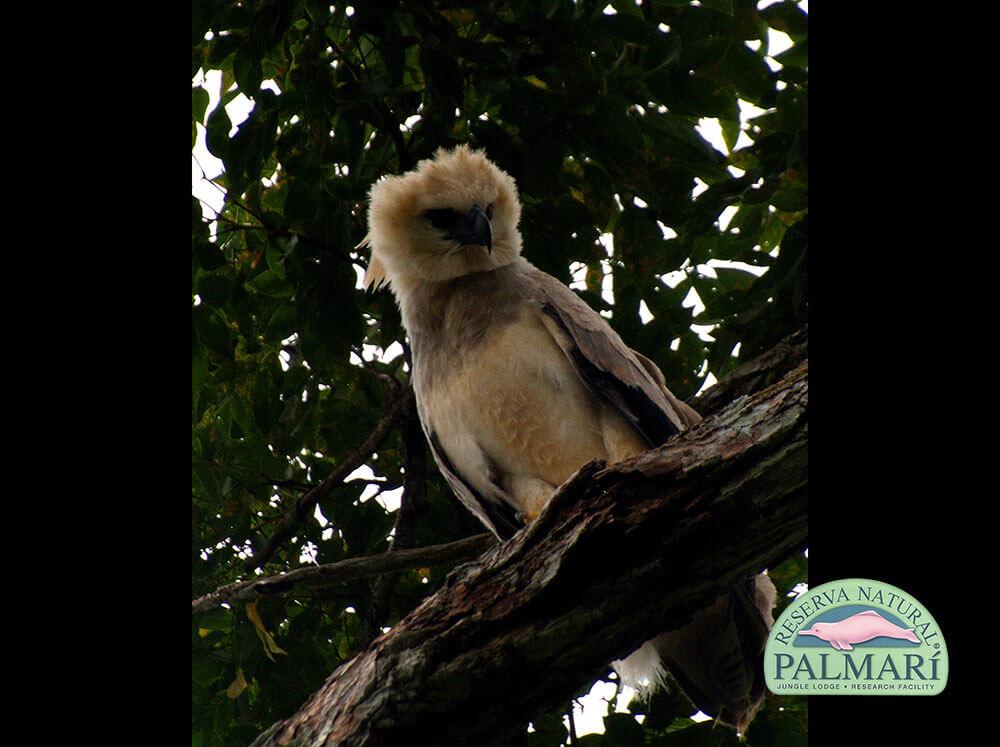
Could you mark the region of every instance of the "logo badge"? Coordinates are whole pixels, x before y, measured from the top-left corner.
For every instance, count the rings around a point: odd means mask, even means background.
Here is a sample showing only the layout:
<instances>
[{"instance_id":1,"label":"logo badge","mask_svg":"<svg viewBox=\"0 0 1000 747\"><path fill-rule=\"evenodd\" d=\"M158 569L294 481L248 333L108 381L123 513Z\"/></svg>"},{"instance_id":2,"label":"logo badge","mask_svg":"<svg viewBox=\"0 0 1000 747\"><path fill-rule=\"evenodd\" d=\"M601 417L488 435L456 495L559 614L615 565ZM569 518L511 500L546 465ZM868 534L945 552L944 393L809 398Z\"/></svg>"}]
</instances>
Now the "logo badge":
<instances>
[{"instance_id":1,"label":"logo badge","mask_svg":"<svg viewBox=\"0 0 1000 747\"><path fill-rule=\"evenodd\" d=\"M827 583L802 593L783 612L773 626L765 649L764 668L766 686L774 694L833 695L935 695L945 689L948 673L948 655L943 635L931 614L912 596L891 585L867 579L849 579Z\"/></svg>"}]
</instances>

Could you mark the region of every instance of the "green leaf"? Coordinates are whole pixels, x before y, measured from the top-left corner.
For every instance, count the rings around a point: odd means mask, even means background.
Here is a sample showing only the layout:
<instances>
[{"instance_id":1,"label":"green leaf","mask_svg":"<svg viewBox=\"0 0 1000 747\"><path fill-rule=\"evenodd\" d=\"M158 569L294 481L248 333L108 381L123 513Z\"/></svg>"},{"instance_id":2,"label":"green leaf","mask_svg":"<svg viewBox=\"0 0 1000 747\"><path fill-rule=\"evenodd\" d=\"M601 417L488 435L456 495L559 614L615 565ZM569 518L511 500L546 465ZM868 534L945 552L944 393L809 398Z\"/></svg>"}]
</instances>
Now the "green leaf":
<instances>
[{"instance_id":1,"label":"green leaf","mask_svg":"<svg viewBox=\"0 0 1000 747\"><path fill-rule=\"evenodd\" d=\"M719 120L724 141L730 154L735 148L741 132L741 122L737 119L732 119L722 118Z\"/></svg>"},{"instance_id":2,"label":"green leaf","mask_svg":"<svg viewBox=\"0 0 1000 747\"><path fill-rule=\"evenodd\" d=\"M671 33L661 34L650 44L646 48L642 58L642 66L649 71L668 65L676 60L680 51L681 43L678 35Z\"/></svg>"},{"instance_id":3,"label":"green leaf","mask_svg":"<svg viewBox=\"0 0 1000 747\"><path fill-rule=\"evenodd\" d=\"M259 91L263 73L260 58L253 55L249 44L244 44L236 50L233 62L233 73L240 90L249 97L254 97Z\"/></svg>"},{"instance_id":4,"label":"green leaf","mask_svg":"<svg viewBox=\"0 0 1000 747\"><path fill-rule=\"evenodd\" d=\"M794 0L787 0L783 2L773 4L759 11L759 17L772 27L789 35L794 41L806 36L808 29L808 16Z\"/></svg>"},{"instance_id":5,"label":"green leaf","mask_svg":"<svg viewBox=\"0 0 1000 747\"><path fill-rule=\"evenodd\" d=\"M713 267L718 279L719 286L725 291L745 291L752 285L757 278L756 275L747 271L734 268L718 267Z\"/></svg>"},{"instance_id":6,"label":"green leaf","mask_svg":"<svg viewBox=\"0 0 1000 747\"><path fill-rule=\"evenodd\" d=\"M220 102L208 117L206 128L206 146L211 154L225 161L228 154L229 144L229 133L232 128L232 124L224 105Z\"/></svg>"},{"instance_id":7,"label":"green leaf","mask_svg":"<svg viewBox=\"0 0 1000 747\"><path fill-rule=\"evenodd\" d=\"M659 30L638 16L624 13L619 13L612 15L601 15L596 24L607 33L624 41L642 45L656 42L661 36Z\"/></svg>"},{"instance_id":8,"label":"green leaf","mask_svg":"<svg viewBox=\"0 0 1000 747\"><path fill-rule=\"evenodd\" d=\"M803 553L795 553L776 567L768 571L768 575L776 587L779 596L779 600L784 598L796 585L807 581L808 560Z\"/></svg>"},{"instance_id":9,"label":"green leaf","mask_svg":"<svg viewBox=\"0 0 1000 747\"><path fill-rule=\"evenodd\" d=\"M205 222L201 203L198 198L192 196L192 237L195 247L201 242L207 242L209 237L209 232L207 224Z\"/></svg>"},{"instance_id":10,"label":"green leaf","mask_svg":"<svg viewBox=\"0 0 1000 747\"><path fill-rule=\"evenodd\" d=\"M319 207L319 186L314 179L307 175L303 175L292 180L287 188L287 194L284 206L284 217L287 223L297 227L312 219Z\"/></svg>"},{"instance_id":11,"label":"green leaf","mask_svg":"<svg viewBox=\"0 0 1000 747\"><path fill-rule=\"evenodd\" d=\"M246 288L257 293L267 296L282 298L290 298L292 291L291 285L284 279L269 270L267 270L257 275L245 283Z\"/></svg>"},{"instance_id":12,"label":"green leaf","mask_svg":"<svg viewBox=\"0 0 1000 747\"><path fill-rule=\"evenodd\" d=\"M213 270L226 264L226 259L218 244L207 241L207 226L202 220L197 223L204 229L205 237L203 241L196 241L193 245L193 252L195 260L201 268L207 271Z\"/></svg>"},{"instance_id":13,"label":"green leaf","mask_svg":"<svg viewBox=\"0 0 1000 747\"><path fill-rule=\"evenodd\" d=\"M271 90L257 92L257 100L249 115L229 142L227 156L224 160L226 164L230 190L235 193L241 193L249 186L256 184L260 178L263 163L274 150L278 119L277 114L277 99Z\"/></svg>"},{"instance_id":14,"label":"green leaf","mask_svg":"<svg viewBox=\"0 0 1000 747\"><path fill-rule=\"evenodd\" d=\"M203 658L192 670L192 678L193 682L207 687L215 684L222 676L226 669L224 663L212 658Z\"/></svg>"},{"instance_id":15,"label":"green leaf","mask_svg":"<svg viewBox=\"0 0 1000 747\"><path fill-rule=\"evenodd\" d=\"M202 389L208 378L208 365L204 348L197 346L192 355L192 393L194 401L193 407L197 414L197 409L201 394Z\"/></svg>"},{"instance_id":16,"label":"green leaf","mask_svg":"<svg viewBox=\"0 0 1000 747\"><path fill-rule=\"evenodd\" d=\"M757 716L748 732L748 747L798 747L808 743L808 735L805 721L800 714L787 709L783 711L772 707L763 709Z\"/></svg>"},{"instance_id":17,"label":"green leaf","mask_svg":"<svg viewBox=\"0 0 1000 747\"><path fill-rule=\"evenodd\" d=\"M717 175L724 177L728 174L723 167L724 159L697 131L693 123L687 119L669 113L663 114L649 112L641 120L642 126L653 131L656 135L670 139L661 145L670 155L674 162L678 158L693 160L700 166L712 168Z\"/></svg>"},{"instance_id":18,"label":"green leaf","mask_svg":"<svg viewBox=\"0 0 1000 747\"><path fill-rule=\"evenodd\" d=\"M657 688L647 700L636 699L628 706L633 714L645 714L645 719L642 726L646 729L660 730L667 728L677 720L682 719L686 725L692 725L688 717L696 710L687 697L675 690L667 688Z\"/></svg>"},{"instance_id":19,"label":"green leaf","mask_svg":"<svg viewBox=\"0 0 1000 747\"><path fill-rule=\"evenodd\" d=\"M699 723L687 722L692 725L669 732L668 738L661 743L673 747L706 747L710 745L714 747L741 747L741 742L734 731L717 726L713 721L706 721ZM751 728L748 732L752 732Z\"/></svg>"},{"instance_id":20,"label":"green leaf","mask_svg":"<svg viewBox=\"0 0 1000 747\"><path fill-rule=\"evenodd\" d=\"M291 302L287 302L280 305L274 312L268 322L265 332L265 337L271 341L279 342L287 338L295 332L297 315L296 311L295 304Z\"/></svg>"},{"instance_id":21,"label":"green leaf","mask_svg":"<svg viewBox=\"0 0 1000 747\"><path fill-rule=\"evenodd\" d=\"M194 121L200 123L204 122L205 115L210 99L208 91L201 87L192 87L192 116Z\"/></svg>"},{"instance_id":22,"label":"green leaf","mask_svg":"<svg viewBox=\"0 0 1000 747\"><path fill-rule=\"evenodd\" d=\"M204 304L218 308L224 308L230 299L236 284L236 275L232 266L224 265L215 270L202 273L197 282L196 291Z\"/></svg>"},{"instance_id":23,"label":"green leaf","mask_svg":"<svg viewBox=\"0 0 1000 747\"><path fill-rule=\"evenodd\" d=\"M217 35L209 44L209 51L206 60L207 65L211 68L221 67L224 62L243 42L242 37L235 34L231 34L224 36Z\"/></svg>"},{"instance_id":24,"label":"green leaf","mask_svg":"<svg viewBox=\"0 0 1000 747\"><path fill-rule=\"evenodd\" d=\"M761 55L742 44L734 44L728 48L722 60L707 73L712 79L731 86L741 98L763 107L769 107L775 93L774 75Z\"/></svg>"},{"instance_id":25,"label":"green leaf","mask_svg":"<svg viewBox=\"0 0 1000 747\"><path fill-rule=\"evenodd\" d=\"M642 727L631 714L623 713L613 713L604 717L605 732L607 740L612 744L622 747L642 747L645 743L645 733Z\"/></svg>"},{"instance_id":26,"label":"green leaf","mask_svg":"<svg viewBox=\"0 0 1000 747\"><path fill-rule=\"evenodd\" d=\"M281 40L286 30L292 21L291 11L295 4L289 3L276 3L263 6L259 12L255 15L251 24L251 38L257 55L261 55L267 52Z\"/></svg>"},{"instance_id":27,"label":"green leaf","mask_svg":"<svg viewBox=\"0 0 1000 747\"><path fill-rule=\"evenodd\" d=\"M776 208L784 212L795 212L806 209L808 205L808 195L807 188L802 185L793 185L777 191L771 196L770 203Z\"/></svg>"},{"instance_id":28,"label":"green leaf","mask_svg":"<svg viewBox=\"0 0 1000 747\"><path fill-rule=\"evenodd\" d=\"M808 44L807 39L799 42L777 55L774 59L784 66L788 66L806 69L808 66Z\"/></svg>"},{"instance_id":29,"label":"green leaf","mask_svg":"<svg viewBox=\"0 0 1000 747\"><path fill-rule=\"evenodd\" d=\"M701 0L701 5L704 7L722 12L732 16L733 10L733 0Z\"/></svg>"},{"instance_id":30,"label":"green leaf","mask_svg":"<svg viewBox=\"0 0 1000 747\"><path fill-rule=\"evenodd\" d=\"M278 242L272 241L267 244L265 251L265 259L269 270L282 279L287 279L284 263L285 253L281 245ZM269 218L269 223L277 220L280 224L280 216L276 216L272 214Z\"/></svg>"},{"instance_id":31,"label":"green leaf","mask_svg":"<svg viewBox=\"0 0 1000 747\"><path fill-rule=\"evenodd\" d=\"M668 70L648 75L647 82L650 90L670 111L672 115L734 119L739 120L739 112L736 97L723 84L703 76L693 76Z\"/></svg>"},{"instance_id":32,"label":"green leaf","mask_svg":"<svg viewBox=\"0 0 1000 747\"><path fill-rule=\"evenodd\" d=\"M778 93L777 102L777 116L782 128L789 131L802 130L807 129L808 109L807 92L797 87L790 86ZM791 162L792 153L789 158Z\"/></svg>"},{"instance_id":33,"label":"green leaf","mask_svg":"<svg viewBox=\"0 0 1000 747\"><path fill-rule=\"evenodd\" d=\"M227 358L232 358L233 354L234 341L225 319L221 312L211 309L204 305L194 306L192 312L195 331L200 342L211 351Z\"/></svg>"},{"instance_id":34,"label":"green leaf","mask_svg":"<svg viewBox=\"0 0 1000 747\"><path fill-rule=\"evenodd\" d=\"M741 206L733 217L728 225L728 229L738 228L741 235L748 234L754 234L759 230L764 219L767 213L766 208L762 205L750 205L746 204Z\"/></svg>"},{"instance_id":35,"label":"green leaf","mask_svg":"<svg viewBox=\"0 0 1000 747\"><path fill-rule=\"evenodd\" d=\"M546 714L539 717L532 722L534 732L528 734L528 747L560 747L568 737L568 731L561 716Z\"/></svg>"},{"instance_id":36,"label":"green leaf","mask_svg":"<svg viewBox=\"0 0 1000 747\"><path fill-rule=\"evenodd\" d=\"M542 0L539 4L540 9L545 18L550 19L559 8L560 0Z\"/></svg>"},{"instance_id":37,"label":"green leaf","mask_svg":"<svg viewBox=\"0 0 1000 747\"><path fill-rule=\"evenodd\" d=\"M769 252L779 245L784 235L786 228L777 214L770 214L765 220L762 232L760 238L761 247L764 252Z\"/></svg>"}]
</instances>

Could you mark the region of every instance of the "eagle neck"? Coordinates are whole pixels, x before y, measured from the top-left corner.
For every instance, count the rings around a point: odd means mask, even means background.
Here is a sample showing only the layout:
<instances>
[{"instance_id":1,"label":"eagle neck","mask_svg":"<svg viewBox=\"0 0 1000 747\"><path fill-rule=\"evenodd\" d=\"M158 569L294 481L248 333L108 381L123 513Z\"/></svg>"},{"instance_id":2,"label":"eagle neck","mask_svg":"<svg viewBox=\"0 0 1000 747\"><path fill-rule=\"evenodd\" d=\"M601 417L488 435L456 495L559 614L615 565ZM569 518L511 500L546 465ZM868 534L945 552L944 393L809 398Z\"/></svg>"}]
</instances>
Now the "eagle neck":
<instances>
[{"instance_id":1,"label":"eagle neck","mask_svg":"<svg viewBox=\"0 0 1000 747\"><path fill-rule=\"evenodd\" d=\"M404 326L410 339L415 371L425 376L435 376L441 371L455 368L457 362L508 324L518 313L523 295L520 291L525 261L519 258L514 262L496 269L469 274L439 282L422 282L404 289L397 288L397 296Z\"/></svg>"}]
</instances>

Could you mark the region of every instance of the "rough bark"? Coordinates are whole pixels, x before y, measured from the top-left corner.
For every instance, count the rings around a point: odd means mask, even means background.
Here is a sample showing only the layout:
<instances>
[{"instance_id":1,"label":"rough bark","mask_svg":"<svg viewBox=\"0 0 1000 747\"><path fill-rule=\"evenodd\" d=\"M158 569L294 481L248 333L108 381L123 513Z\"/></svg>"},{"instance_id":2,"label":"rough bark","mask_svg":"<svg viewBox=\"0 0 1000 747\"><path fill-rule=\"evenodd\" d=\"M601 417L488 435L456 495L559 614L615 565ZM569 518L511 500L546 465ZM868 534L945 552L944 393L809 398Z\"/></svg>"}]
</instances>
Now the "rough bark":
<instances>
[{"instance_id":1,"label":"rough bark","mask_svg":"<svg viewBox=\"0 0 1000 747\"><path fill-rule=\"evenodd\" d=\"M540 517L527 530L454 571L443 587L357 657L339 668L296 714L265 731L254 745L502 744L523 731L525 723L540 712L555 709L607 669L609 662L625 655L658 632L681 625L688 616L749 575L774 564L804 544L806 537L806 474L808 363L804 361L774 384L750 397L741 397L661 447L610 468L590 463L562 486Z\"/></svg>"}]
</instances>

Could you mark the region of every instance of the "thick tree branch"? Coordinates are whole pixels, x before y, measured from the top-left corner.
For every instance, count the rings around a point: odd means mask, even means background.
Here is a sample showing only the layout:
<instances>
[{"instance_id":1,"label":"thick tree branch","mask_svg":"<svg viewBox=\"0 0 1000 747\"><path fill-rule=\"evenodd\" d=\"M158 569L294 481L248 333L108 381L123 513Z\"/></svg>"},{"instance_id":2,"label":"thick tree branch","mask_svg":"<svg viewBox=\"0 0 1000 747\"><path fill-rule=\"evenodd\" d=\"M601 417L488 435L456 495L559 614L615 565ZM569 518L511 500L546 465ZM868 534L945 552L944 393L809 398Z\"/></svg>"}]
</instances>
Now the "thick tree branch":
<instances>
[{"instance_id":1,"label":"thick tree branch","mask_svg":"<svg viewBox=\"0 0 1000 747\"><path fill-rule=\"evenodd\" d=\"M413 569L451 564L475 558L497 542L491 533L483 533L445 544L406 550L397 550L373 556L354 558L322 565L301 567L284 574L232 583L192 601L192 613L203 612L225 603L252 601L259 594L300 593L304 591L316 591L329 586L361 578Z\"/></svg>"},{"instance_id":2,"label":"thick tree branch","mask_svg":"<svg viewBox=\"0 0 1000 747\"><path fill-rule=\"evenodd\" d=\"M753 397L740 398L661 447L609 468L589 463L560 489L538 519L515 537L451 573L443 587L358 656L340 667L297 713L263 733L254 745L498 744L523 731L523 725L539 713L559 707L608 666L662 630L673 628L749 575L774 564L804 544L806 535L808 361Z\"/></svg>"}]
</instances>

